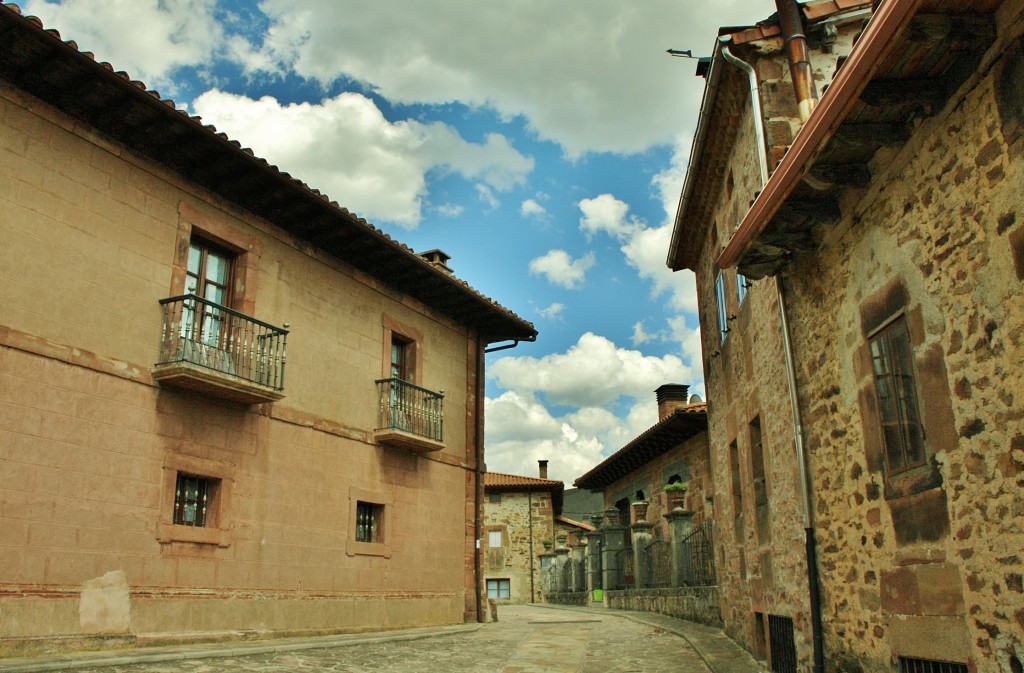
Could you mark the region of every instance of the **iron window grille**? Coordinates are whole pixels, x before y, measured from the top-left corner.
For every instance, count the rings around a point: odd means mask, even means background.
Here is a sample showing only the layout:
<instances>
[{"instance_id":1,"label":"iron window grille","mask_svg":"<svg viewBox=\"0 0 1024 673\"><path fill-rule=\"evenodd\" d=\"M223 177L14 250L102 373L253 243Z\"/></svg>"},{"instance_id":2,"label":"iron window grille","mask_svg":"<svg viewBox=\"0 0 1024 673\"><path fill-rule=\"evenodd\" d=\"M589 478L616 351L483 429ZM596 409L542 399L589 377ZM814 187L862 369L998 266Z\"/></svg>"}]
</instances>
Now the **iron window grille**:
<instances>
[{"instance_id":1,"label":"iron window grille","mask_svg":"<svg viewBox=\"0 0 1024 673\"><path fill-rule=\"evenodd\" d=\"M383 505L358 501L356 508L356 525L355 538L357 542L376 543L382 541L382 529Z\"/></svg>"},{"instance_id":2,"label":"iron window grille","mask_svg":"<svg viewBox=\"0 0 1024 673\"><path fill-rule=\"evenodd\" d=\"M176 483L173 523L177 525L200 527L205 527L207 523L208 511L211 504L213 492L216 480L178 472Z\"/></svg>"},{"instance_id":3,"label":"iron window grille","mask_svg":"<svg viewBox=\"0 0 1024 673\"><path fill-rule=\"evenodd\" d=\"M968 668L966 664L960 663L921 659L905 657L898 657L898 665L899 673L968 673Z\"/></svg>"},{"instance_id":4,"label":"iron window grille","mask_svg":"<svg viewBox=\"0 0 1024 673\"><path fill-rule=\"evenodd\" d=\"M795 642L794 624L792 618L774 615L768 615L771 668L774 673L797 673L797 658Z\"/></svg>"}]
</instances>

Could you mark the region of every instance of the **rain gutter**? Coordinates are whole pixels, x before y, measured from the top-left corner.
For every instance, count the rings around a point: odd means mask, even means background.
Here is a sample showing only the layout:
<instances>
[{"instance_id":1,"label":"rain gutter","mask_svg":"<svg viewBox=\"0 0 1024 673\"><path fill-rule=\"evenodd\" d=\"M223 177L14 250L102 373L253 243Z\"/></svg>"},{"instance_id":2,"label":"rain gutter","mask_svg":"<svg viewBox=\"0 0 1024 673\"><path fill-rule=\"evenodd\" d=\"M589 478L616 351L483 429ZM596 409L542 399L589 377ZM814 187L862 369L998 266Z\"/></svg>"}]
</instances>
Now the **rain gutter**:
<instances>
[{"instance_id":1,"label":"rain gutter","mask_svg":"<svg viewBox=\"0 0 1024 673\"><path fill-rule=\"evenodd\" d=\"M795 188L824 145L832 136L849 114L880 63L916 12L923 0L885 0L874 15L844 64L818 103L813 113L803 127L764 189L757 198L717 261L717 265L723 269L736 266L753 242L766 229L772 218Z\"/></svg>"}]
</instances>

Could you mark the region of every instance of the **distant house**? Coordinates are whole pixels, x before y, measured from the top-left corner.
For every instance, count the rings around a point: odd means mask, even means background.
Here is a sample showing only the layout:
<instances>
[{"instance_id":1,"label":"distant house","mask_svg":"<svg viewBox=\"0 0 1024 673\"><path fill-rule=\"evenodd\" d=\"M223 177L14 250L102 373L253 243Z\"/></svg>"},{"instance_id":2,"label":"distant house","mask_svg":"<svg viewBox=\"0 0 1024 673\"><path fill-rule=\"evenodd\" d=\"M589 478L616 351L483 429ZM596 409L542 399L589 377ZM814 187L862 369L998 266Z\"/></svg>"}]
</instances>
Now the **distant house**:
<instances>
[{"instance_id":1,"label":"distant house","mask_svg":"<svg viewBox=\"0 0 1024 673\"><path fill-rule=\"evenodd\" d=\"M884 1L869 20L826 27L820 11L843 3L806 3L794 25L766 25L722 39L707 75L705 126L698 134L669 253L669 266L697 273L714 474L726 496L715 517L734 520L733 534L718 526L727 564L721 581L727 630L757 653L771 656L773 670L1012 672L1024 670L1024 596L1020 568L1024 455L1020 402L1024 384L1024 208L1024 4L1017 0L946 2ZM845 44L844 29L857 37L837 70L818 70L833 59L817 53L830 34ZM773 50L773 32L800 53L798 33L807 36L814 78L803 78L807 62ZM795 131L781 143L771 137L781 129ZM742 62L734 68L723 49Z\"/></svg>"},{"instance_id":2,"label":"distant house","mask_svg":"<svg viewBox=\"0 0 1024 673\"><path fill-rule=\"evenodd\" d=\"M482 529L484 353L490 343L534 340L534 327L452 275L444 252L418 254L105 63L6 4L0 6L0 511L0 645L4 652L71 641L99 646L107 636L122 644L142 634L270 634L335 632L463 622L482 616L477 543Z\"/></svg>"},{"instance_id":3,"label":"distant house","mask_svg":"<svg viewBox=\"0 0 1024 673\"><path fill-rule=\"evenodd\" d=\"M594 536L589 536L591 561L588 569L591 590L603 589L605 603L612 607L656 611L713 624L720 624L719 601L714 570L712 521L715 491L710 469L706 405L695 397L689 398L687 385L667 384L656 389L659 421L574 482L576 486L603 494L605 517Z\"/></svg>"},{"instance_id":4,"label":"distant house","mask_svg":"<svg viewBox=\"0 0 1024 673\"><path fill-rule=\"evenodd\" d=\"M488 597L514 603L533 603L542 601L542 565L554 547L558 531L566 530L573 525L559 520L562 507L563 481L547 479L547 461L540 461L540 477L529 477L492 472L486 472L484 480L484 579Z\"/></svg>"}]
</instances>

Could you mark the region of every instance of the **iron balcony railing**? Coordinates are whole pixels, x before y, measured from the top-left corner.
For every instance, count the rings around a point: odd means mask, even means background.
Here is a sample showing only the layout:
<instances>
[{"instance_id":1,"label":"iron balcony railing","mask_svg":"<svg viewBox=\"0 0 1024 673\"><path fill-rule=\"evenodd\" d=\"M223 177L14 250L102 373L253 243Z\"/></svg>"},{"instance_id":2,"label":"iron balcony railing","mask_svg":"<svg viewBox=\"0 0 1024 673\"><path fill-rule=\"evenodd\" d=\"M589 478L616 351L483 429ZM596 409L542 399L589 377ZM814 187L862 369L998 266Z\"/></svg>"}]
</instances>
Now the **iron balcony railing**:
<instances>
[{"instance_id":1,"label":"iron balcony railing","mask_svg":"<svg viewBox=\"0 0 1024 673\"><path fill-rule=\"evenodd\" d=\"M198 366L279 391L283 390L288 329L274 326L193 294L188 294L160 300L164 315L161 346L158 365L187 364Z\"/></svg>"},{"instance_id":2,"label":"iron balcony railing","mask_svg":"<svg viewBox=\"0 0 1024 673\"><path fill-rule=\"evenodd\" d=\"M439 393L418 386L398 378L376 380L379 397L379 409L377 430L397 430L407 432L439 442L443 442L443 391Z\"/></svg>"}]
</instances>

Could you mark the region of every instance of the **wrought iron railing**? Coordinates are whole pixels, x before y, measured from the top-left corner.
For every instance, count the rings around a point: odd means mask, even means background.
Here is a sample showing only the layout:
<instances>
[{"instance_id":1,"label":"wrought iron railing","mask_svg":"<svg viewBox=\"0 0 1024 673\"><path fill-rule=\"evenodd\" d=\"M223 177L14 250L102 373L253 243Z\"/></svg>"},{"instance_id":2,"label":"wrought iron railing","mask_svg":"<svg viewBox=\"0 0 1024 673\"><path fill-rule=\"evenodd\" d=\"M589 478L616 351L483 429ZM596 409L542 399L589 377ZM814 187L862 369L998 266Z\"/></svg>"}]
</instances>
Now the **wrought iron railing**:
<instances>
[{"instance_id":1,"label":"wrought iron railing","mask_svg":"<svg viewBox=\"0 0 1024 673\"><path fill-rule=\"evenodd\" d=\"M188 294L160 300L164 316L161 345L158 365L182 363L197 366L280 391L284 389L287 329L274 326L193 294Z\"/></svg>"},{"instance_id":2,"label":"wrought iron railing","mask_svg":"<svg viewBox=\"0 0 1024 673\"><path fill-rule=\"evenodd\" d=\"M632 547L626 547L617 552L616 565L617 574L616 579L617 589L630 589L634 588L635 582L634 557L634 551Z\"/></svg>"},{"instance_id":3,"label":"wrought iron railing","mask_svg":"<svg viewBox=\"0 0 1024 673\"><path fill-rule=\"evenodd\" d=\"M434 392L397 378L376 380L379 397L379 409L377 430L398 430L407 432L439 442L443 442L443 392Z\"/></svg>"},{"instance_id":4,"label":"wrought iron railing","mask_svg":"<svg viewBox=\"0 0 1024 673\"><path fill-rule=\"evenodd\" d=\"M682 540L682 557L683 561L682 584L692 586L711 586L717 583L714 559L713 536L712 522L708 521L695 527L689 535Z\"/></svg>"},{"instance_id":5,"label":"wrought iron railing","mask_svg":"<svg viewBox=\"0 0 1024 673\"><path fill-rule=\"evenodd\" d=\"M672 585L672 570L671 545L668 540L660 539L655 539L642 548L642 561L649 586L655 588L668 587Z\"/></svg>"}]
</instances>

